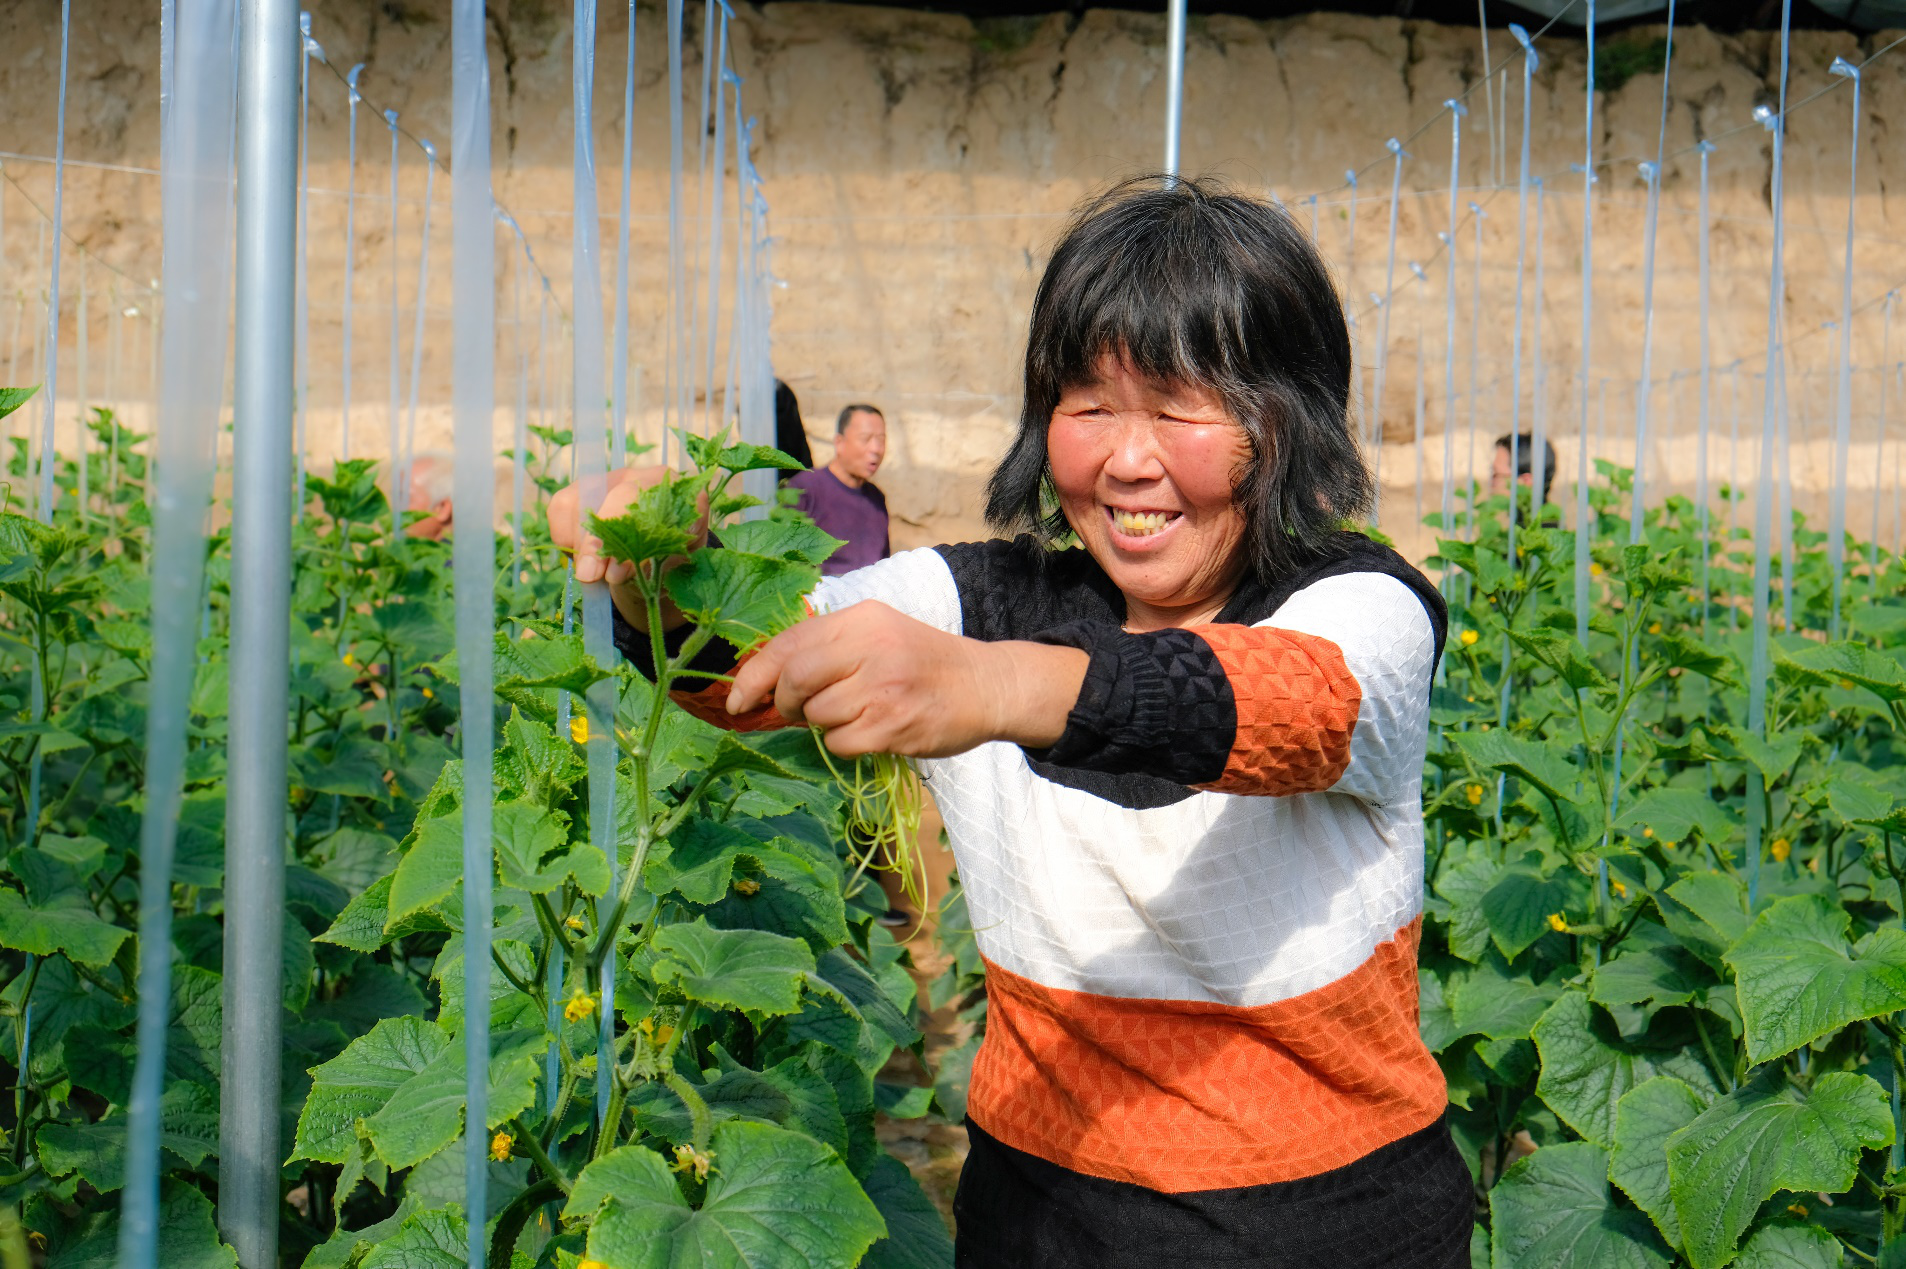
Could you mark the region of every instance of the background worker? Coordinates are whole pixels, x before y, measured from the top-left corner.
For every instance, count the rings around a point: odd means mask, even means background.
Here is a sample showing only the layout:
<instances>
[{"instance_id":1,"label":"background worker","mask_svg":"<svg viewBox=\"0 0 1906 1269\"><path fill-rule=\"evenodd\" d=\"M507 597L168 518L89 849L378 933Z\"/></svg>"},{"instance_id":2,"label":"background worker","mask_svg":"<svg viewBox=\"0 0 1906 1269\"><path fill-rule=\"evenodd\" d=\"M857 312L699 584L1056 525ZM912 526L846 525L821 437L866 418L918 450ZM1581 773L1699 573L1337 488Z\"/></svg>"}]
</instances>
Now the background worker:
<instances>
[{"instance_id":1,"label":"background worker","mask_svg":"<svg viewBox=\"0 0 1906 1269\"><path fill-rule=\"evenodd\" d=\"M826 466L789 477L787 485L801 492L796 507L810 516L820 528L847 543L823 565L824 574L840 576L889 557L889 519L884 493L871 481L884 459L886 444L886 421L876 406L856 403L844 407L837 420L835 453Z\"/></svg>"}]
</instances>

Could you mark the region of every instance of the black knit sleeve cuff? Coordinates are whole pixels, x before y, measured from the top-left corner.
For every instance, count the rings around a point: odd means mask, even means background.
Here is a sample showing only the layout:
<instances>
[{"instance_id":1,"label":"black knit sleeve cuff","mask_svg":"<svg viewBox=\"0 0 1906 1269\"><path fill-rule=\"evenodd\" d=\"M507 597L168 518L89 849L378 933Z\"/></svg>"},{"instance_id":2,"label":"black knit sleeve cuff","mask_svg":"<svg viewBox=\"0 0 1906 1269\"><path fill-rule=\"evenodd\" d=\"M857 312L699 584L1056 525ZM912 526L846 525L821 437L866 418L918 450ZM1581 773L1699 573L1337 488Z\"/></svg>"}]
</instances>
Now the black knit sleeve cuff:
<instances>
[{"instance_id":1,"label":"black knit sleeve cuff","mask_svg":"<svg viewBox=\"0 0 1906 1269\"><path fill-rule=\"evenodd\" d=\"M1236 707L1225 671L1207 643L1189 631L1175 629L1134 635L1107 623L1079 622L1032 636L1036 642L1079 648L1089 654L1087 673L1063 734L1051 748L1026 750L1033 759L1057 765L1114 774L1142 773L1189 785L1213 782L1222 776L1236 733Z\"/></svg>"},{"instance_id":2,"label":"black knit sleeve cuff","mask_svg":"<svg viewBox=\"0 0 1906 1269\"><path fill-rule=\"evenodd\" d=\"M612 605L614 644L621 655L652 682L656 676L651 640L647 633L639 631ZM677 680L679 690L694 691L706 686L709 681L696 675L731 674L738 661L731 647L723 640L711 639L687 665L690 676ZM678 655L696 628L685 624L673 630L664 632L662 641L665 655L672 659Z\"/></svg>"}]
</instances>

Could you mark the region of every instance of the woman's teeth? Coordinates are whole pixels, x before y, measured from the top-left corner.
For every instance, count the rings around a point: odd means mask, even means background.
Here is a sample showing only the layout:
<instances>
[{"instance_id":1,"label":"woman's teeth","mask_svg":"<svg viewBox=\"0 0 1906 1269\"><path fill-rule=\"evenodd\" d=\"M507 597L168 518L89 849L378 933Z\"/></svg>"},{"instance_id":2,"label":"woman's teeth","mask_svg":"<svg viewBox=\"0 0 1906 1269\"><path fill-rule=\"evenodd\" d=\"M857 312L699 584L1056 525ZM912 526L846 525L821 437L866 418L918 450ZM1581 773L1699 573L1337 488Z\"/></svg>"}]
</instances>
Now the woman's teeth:
<instances>
[{"instance_id":1,"label":"woman's teeth","mask_svg":"<svg viewBox=\"0 0 1906 1269\"><path fill-rule=\"evenodd\" d=\"M1111 514L1114 525L1122 533L1128 536L1143 537L1159 532L1172 520L1176 518L1175 513L1163 512L1134 512L1113 508Z\"/></svg>"}]
</instances>

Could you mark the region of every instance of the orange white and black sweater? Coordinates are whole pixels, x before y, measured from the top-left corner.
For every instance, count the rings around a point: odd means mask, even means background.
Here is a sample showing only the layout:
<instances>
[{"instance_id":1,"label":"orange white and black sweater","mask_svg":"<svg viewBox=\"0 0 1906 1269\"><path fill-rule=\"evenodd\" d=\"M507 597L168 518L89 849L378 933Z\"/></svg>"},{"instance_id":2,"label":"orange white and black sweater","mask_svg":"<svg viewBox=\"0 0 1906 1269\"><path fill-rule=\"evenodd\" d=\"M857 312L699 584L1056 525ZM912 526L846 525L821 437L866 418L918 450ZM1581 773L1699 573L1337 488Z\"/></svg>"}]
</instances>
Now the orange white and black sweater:
<instances>
[{"instance_id":1,"label":"orange white and black sweater","mask_svg":"<svg viewBox=\"0 0 1906 1269\"><path fill-rule=\"evenodd\" d=\"M999 742L918 766L945 821L988 975L987 1032L973 1067L968 1103L972 1148L956 1202L960 1265L983 1269L1120 1269L1121 1265L1466 1266L1473 1204L1467 1173L1442 1124L1446 1084L1419 1036L1416 966L1424 865L1421 789L1431 677L1445 637L1446 611L1434 588L1396 554L1359 536L1345 534L1340 554L1274 586L1247 582L1212 625L1129 635L1120 594L1084 551L1047 552L1028 539L914 550L820 584L809 600L818 613L876 599L942 630L986 640L1034 639L1088 650L1089 671L1063 737L1044 752ZM727 718L719 685L684 703L723 725L758 726L778 718Z\"/></svg>"}]
</instances>

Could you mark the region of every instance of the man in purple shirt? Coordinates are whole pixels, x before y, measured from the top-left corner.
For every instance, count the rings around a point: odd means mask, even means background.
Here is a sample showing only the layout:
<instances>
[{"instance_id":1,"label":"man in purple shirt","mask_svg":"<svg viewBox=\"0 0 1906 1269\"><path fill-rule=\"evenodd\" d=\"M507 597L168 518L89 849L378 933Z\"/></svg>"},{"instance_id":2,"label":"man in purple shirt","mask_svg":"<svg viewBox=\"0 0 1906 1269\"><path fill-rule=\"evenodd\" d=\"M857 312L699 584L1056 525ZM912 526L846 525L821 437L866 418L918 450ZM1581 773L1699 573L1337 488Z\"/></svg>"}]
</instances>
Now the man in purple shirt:
<instances>
[{"instance_id":1,"label":"man in purple shirt","mask_svg":"<svg viewBox=\"0 0 1906 1269\"><path fill-rule=\"evenodd\" d=\"M822 566L825 574L839 575L868 565L889 556L888 528L889 520L883 492L871 482L885 455L886 427L883 414L871 404L848 404L838 416L835 454L826 466L794 475L786 483L800 492L796 507L810 516L819 527L846 544Z\"/></svg>"}]
</instances>

